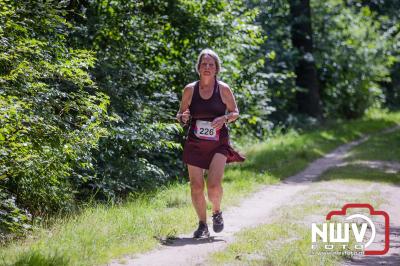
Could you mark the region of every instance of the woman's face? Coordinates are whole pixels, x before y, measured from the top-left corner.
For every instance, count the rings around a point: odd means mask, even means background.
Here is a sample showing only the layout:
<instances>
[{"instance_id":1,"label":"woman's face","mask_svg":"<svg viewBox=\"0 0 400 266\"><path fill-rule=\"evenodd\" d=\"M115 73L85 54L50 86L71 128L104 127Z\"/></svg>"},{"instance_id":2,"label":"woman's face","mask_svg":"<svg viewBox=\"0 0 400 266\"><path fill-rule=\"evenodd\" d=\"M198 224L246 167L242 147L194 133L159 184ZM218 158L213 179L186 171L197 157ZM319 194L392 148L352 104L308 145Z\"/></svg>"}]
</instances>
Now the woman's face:
<instances>
[{"instance_id":1,"label":"woman's face","mask_svg":"<svg viewBox=\"0 0 400 266\"><path fill-rule=\"evenodd\" d=\"M216 76L217 69L215 61L210 55L205 54L203 57L202 55L202 57L199 69L200 75L202 77L209 76L213 77Z\"/></svg>"}]
</instances>

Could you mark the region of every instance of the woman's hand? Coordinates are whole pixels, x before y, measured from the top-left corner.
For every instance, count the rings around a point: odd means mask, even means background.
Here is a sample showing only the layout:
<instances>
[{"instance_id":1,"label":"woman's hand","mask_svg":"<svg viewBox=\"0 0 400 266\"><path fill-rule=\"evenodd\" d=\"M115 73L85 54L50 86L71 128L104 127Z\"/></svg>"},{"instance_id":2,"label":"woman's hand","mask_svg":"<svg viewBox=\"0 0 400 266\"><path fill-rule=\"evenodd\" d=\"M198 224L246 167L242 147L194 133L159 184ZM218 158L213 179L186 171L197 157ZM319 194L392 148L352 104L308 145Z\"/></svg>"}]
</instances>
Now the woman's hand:
<instances>
[{"instance_id":1,"label":"woman's hand","mask_svg":"<svg viewBox=\"0 0 400 266\"><path fill-rule=\"evenodd\" d=\"M211 126L217 130L221 129L222 128L226 121L226 116L221 116L216 118L212 121L212 122Z\"/></svg>"},{"instance_id":2,"label":"woman's hand","mask_svg":"<svg viewBox=\"0 0 400 266\"><path fill-rule=\"evenodd\" d=\"M189 122L190 116L190 112L188 108L186 111L182 113L178 113L177 116L178 121L182 122L183 124L187 124L188 120Z\"/></svg>"},{"instance_id":3,"label":"woman's hand","mask_svg":"<svg viewBox=\"0 0 400 266\"><path fill-rule=\"evenodd\" d=\"M189 121L190 117L190 112L188 108L186 111L182 113L181 121L185 124Z\"/></svg>"}]
</instances>

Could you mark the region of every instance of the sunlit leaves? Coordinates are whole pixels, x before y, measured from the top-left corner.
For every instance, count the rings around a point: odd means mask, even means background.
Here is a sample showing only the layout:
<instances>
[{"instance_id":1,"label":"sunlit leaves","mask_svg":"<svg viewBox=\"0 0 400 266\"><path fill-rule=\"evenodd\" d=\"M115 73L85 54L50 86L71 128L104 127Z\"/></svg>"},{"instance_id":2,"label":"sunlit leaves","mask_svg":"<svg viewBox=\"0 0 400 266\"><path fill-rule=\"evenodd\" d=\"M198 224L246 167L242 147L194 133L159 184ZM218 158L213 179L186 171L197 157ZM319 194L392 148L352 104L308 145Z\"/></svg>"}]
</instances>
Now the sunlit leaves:
<instances>
[{"instance_id":1,"label":"sunlit leaves","mask_svg":"<svg viewBox=\"0 0 400 266\"><path fill-rule=\"evenodd\" d=\"M110 120L107 109L109 101L105 94L98 92L88 71L95 63L94 53L83 49L68 48L66 41L69 25L61 15L61 11L50 2L32 1L1 1L0 21L6 22L0 33L1 44L0 73L1 86L0 93L0 183L2 196L14 201L11 207L2 206L0 210L8 217L14 219L13 213L20 212L23 208L37 216L66 210L74 206L76 188L82 183L80 170L93 168L91 150L97 147L99 139L109 134L104 124ZM16 223L3 225L10 230L20 230ZM20 219L19 225L23 227L27 220Z\"/></svg>"},{"instance_id":2,"label":"sunlit leaves","mask_svg":"<svg viewBox=\"0 0 400 266\"><path fill-rule=\"evenodd\" d=\"M380 35L380 29L381 25L376 15L366 6L358 10L351 6L347 6L341 1L331 1L323 2L313 1L314 12L320 15L315 16L314 23L317 50L316 54L318 67L320 71L320 79L323 85L322 94L325 113L330 116L343 116L349 118L360 117L368 107L382 102L382 92L378 84L386 80L389 75L388 62L390 38Z\"/></svg>"}]
</instances>

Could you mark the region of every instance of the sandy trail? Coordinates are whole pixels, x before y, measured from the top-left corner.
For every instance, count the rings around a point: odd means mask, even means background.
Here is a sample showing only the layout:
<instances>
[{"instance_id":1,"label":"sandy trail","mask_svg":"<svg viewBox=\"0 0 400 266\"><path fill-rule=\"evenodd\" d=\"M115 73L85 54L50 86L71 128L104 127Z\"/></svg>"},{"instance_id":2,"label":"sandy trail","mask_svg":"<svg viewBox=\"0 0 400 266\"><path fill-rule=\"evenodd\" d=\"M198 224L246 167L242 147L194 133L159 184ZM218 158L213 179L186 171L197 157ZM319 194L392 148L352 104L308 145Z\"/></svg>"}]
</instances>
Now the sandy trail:
<instances>
[{"instance_id":1,"label":"sandy trail","mask_svg":"<svg viewBox=\"0 0 400 266\"><path fill-rule=\"evenodd\" d=\"M263 187L249 198L245 199L239 206L230 208L224 212L225 228L222 233L216 234L211 231L211 239L193 240L192 234L186 235L181 235L170 243L159 247L147 253L134 255L111 261L108 265L161 265L203 265L209 254L218 251L222 250L235 241L234 234L243 229L266 223L272 220L270 217L274 210L279 207L285 205L292 200L295 195L310 187L310 182L315 181L323 172L332 167L338 166L344 163L344 159L349 150L355 146L365 142L370 137L366 136L360 139L341 146L323 157L313 162L304 170L297 174L286 179L282 183L275 185L271 185ZM382 132L391 132L399 127ZM399 224L399 220L397 220L397 227ZM351 265L359 265L357 264L348 264Z\"/></svg>"},{"instance_id":2,"label":"sandy trail","mask_svg":"<svg viewBox=\"0 0 400 266\"><path fill-rule=\"evenodd\" d=\"M351 260L344 261L342 265L345 266L357 266L362 265L366 266L389 265L400 266L400 192L400 187L391 185L379 184L374 184L372 189L375 191L379 191L382 196L383 194L388 202L379 207L381 210L385 210L389 215L390 219L390 242L389 246L390 248L388 253L382 256L367 256L357 255L353 256ZM382 249L384 238L384 223L379 223L377 227L377 234L376 239L381 243L378 245L371 245L370 249L374 248L378 250Z\"/></svg>"}]
</instances>

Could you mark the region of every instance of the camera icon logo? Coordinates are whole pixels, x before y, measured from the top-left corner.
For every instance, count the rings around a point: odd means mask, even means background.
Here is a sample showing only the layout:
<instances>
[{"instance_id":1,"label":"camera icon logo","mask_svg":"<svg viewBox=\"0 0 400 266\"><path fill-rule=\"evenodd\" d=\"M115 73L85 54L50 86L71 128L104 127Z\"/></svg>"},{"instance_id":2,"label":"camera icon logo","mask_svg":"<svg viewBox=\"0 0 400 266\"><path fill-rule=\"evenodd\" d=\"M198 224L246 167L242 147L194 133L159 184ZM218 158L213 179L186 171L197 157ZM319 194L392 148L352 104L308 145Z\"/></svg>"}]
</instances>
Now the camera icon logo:
<instances>
[{"instance_id":1,"label":"camera icon logo","mask_svg":"<svg viewBox=\"0 0 400 266\"><path fill-rule=\"evenodd\" d=\"M319 224L312 223L312 249L316 249L318 247L322 248L326 251L332 251L339 248L344 252L348 248L350 248L365 255L385 255L389 250L390 237L389 216L385 211L376 210L369 204L354 203L344 204L341 210L335 210L328 213L326 217L326 222L322 224L322 228ZM382 248L370 247L372 243L375 243L375 239L377 235L376 220L383 221L384 225L384 245ZM367 215L357 213L348 215L349 209L363 209L369 211ZM356 244L350 246L350 233L352 231ZM336 216L340 216L344 222L335 222L331 220ZM322 240L323 245L319 245L318 237ZM370 234L366 234L368 226L370 229ZM357 219L358 222L353 221Z\"/></svg>"}]
</instances>

